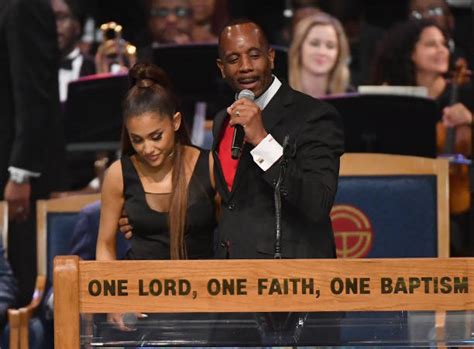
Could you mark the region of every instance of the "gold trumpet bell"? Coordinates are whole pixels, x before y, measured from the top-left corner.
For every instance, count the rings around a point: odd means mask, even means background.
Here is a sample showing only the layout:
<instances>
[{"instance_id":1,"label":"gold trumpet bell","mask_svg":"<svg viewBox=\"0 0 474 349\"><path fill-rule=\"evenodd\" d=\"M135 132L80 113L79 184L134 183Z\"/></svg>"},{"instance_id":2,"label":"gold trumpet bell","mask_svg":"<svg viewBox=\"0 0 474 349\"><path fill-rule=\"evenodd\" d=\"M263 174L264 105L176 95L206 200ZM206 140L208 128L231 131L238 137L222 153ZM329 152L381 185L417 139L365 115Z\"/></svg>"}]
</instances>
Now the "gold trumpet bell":
<instances>
[{"instance_id":1,"label":"gold trumpet bell","mask_svg":"<svg viewBox=\"0 0 474 349\"><path fill-rule=\"evenodd\" d=\"M122 26L115 22L109 22L101 25L100 28L102 33L103 39L97 50L96 57L95 57L97 73L126 73L130 67L132 67L136 62L136 47L131 44L122 38Z\"/></svg>"}]
</instances>

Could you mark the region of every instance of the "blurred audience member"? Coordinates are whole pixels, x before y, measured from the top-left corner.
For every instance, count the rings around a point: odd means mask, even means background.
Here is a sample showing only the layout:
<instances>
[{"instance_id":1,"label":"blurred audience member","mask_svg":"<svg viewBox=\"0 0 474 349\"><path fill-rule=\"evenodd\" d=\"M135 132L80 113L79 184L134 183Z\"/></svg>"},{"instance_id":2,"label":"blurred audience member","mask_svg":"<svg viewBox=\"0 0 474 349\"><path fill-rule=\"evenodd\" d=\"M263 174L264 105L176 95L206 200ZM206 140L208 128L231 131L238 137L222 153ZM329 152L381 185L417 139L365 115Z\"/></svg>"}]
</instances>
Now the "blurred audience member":
<instances>
[{"instance_id":1,"label":"blurred audience member","mask_svg":"<svg viewBox=\"0 0 474 349\"><path fill-rule=\"evenodd\" d=\"M191 0L191 3L193 11L194 24L192 34L192 38L194 42L209 43L217 43L217 36L223 28L229 18L227 6L227 0Z\"/></svg>"},{"instance_id":2,"label":"blurred audience member","mask_svg":"<svg viewBox=\"0 0 474 349\"><path fill-rule=\"evenodd\" d=\"M0 80L0 178L0 199L9 202L9 259L19 283L20 295L20 306L29 302L34 288L36 272L36 242L35 205L37 199L47 198L52 190L57 188L62 178L60 171L63 134L59 110L58 81L58 71L59 55L54 17L49 0L5 0L0 3Z\"/></svg>"},{"instance_id":3,"label":"blurred audience member","mask_svg":"<svg viewBox=\"0 0 474 349\"><path fill-rule=\"evenodd\" d=\"M434 21L446 34L452 34L454 27L454 18L450 11L448 4L445 0L410 0L409 5L409 14L411 18L418 19L430 19Z\"/></svg>"},{"instance_id":4,"label":"blurred audience member","mask_svg":"<svg viewBox=\"0 0 474 349\"><path fill-rule=\"evenodd\" d=\"M53 11L56 19L56 23L58 43L61 59L59 73L59 89L61 102L65 102L67 98L67 94L68 84L72 81L76 80L80 77L88 75L95 74L95 65L93 59L80 53L79 42L82 34L83 18L79 6L78 0L51 0Z\"/></svg>"},{"instance_id":5,"label":"blurred audience member","mask_svg":"<svg viewBox=\"0 0 474 349\"><path fill-rule=\"evenodd\" d=\"M421 86L426 88L429 97L435 99L439 106L442 124L446 127L454 127L456 131L456 136L466 135L465 140L467 151L465 155L469 155L472 141L471 131L474 106L472 85L454 86L452 82L446 79L449 66L449 50L447 46L447 38L439 26L433 21L424 19L417 21L411 20L396 26L388 32L382 43L375 63L374 78L374 84L383 84L405 86ZM457 209L451 200L451 255L458 256L467 254L466 249L469 238L469 207L462 210ZM469 202L469 187L465 192L455 193L451 177L450 182L451 199L465 194ZM453 100L454 94L458 95L457 100ZM442 134L438 132L438 143ZM457 89L455 94L452 89Z\"/></svg>"},{"instance_id":6,"label":"blurred audience member","mask_svg":"<svg viewBox=\"0 0 474 349\"><path fill-rule=\"evenodd\" d=\"M96 73L96 68L93 58L81 53L79 45L83 30L84 16L80 5L79 0L51 0L51 4L56 21L57 39L60 56L60 62L58 74L59 92L60 102L65 103L67 99L69 83L78 79L84 76L91 75ZM77 160L70 158L70 154L66 155L66 168L68 168L67 181L67 186L74 182L78 174L84 171L87 166L82 163L78 166L73 163ZM52 197L66 196L70 192L53 192ZM77 167L80 170L76 171ZM89 191L94 192L94 190Z\"/></svg>"},{"instance_id":7,"label":"blurred audience member","mask_svg":"<svg viewBox=\"0 0 474 349\"><path fill-rule=\"evenodd\" d=\"M87 55L93 56L92 52L93 52L94 45L97 40L97 33L94 18L89 15L85 17L83 28L83 33L81 39L79 43L79 47L82 54Z\"/></svg>"},{"instance_id":8,"label":"blurred audience member","mask_svg":"<svg viewBox=\"0 0 474 349\"><path fill-rule=\"evenodd\" d=\"M295 89L317 98L327 95L346 92L349 88L350 76L348 65L349 55L349 49L348 42L341 24L337 19L327 14L321 13L302 19L295 27L293 40L289 50L289 85Z\"/></svg>"},{"instance_id":9,"label":"blurred audience member","mask_svg":"<svg viewBox=\"0 0 474 349\"><path fill-rule=\"evenodd\" d=\"M454 39L455 20L447 3L446 0L409 0L409 17L415 19L421 20L422 19L429 19L435 22L438 26L447 36L447 44L451 55L451 59L453 63L457 61L458 58L466 56L459 47L455 43Z\"/></svg>"},{"instance_id":10,"label":"blurred audience member","mask_svg":"<svg viewBox=\"0 0 474 349\"><path fill-rule=\"evenodd\" d=\"M379 48L374 66L374 74L373 79L375 84L382 84L406 86L423 86L427 88L429 96L437 100L451 86L445 76L449 68L449 57L448 40L443 30L432 19L424 19L419 21L411 20L397 25L390 30L384 38Z\"/></svg>"},{"instance_id":11,"label":"blurred audience member","mask_svg":"<svg viewBox=\"0 0 474 349\"><path fill-rule=\"evenodd\" d=\"M472 98L470 85L458 87L458 96L461 103L446 107L453 85L445 78L449 68L449 50L447 46L447 38L439 26L431 20L414 21L412 20L396 26L387 34L382 43L374 67L374 83L404 86L422 86L427 88L428 96L438 101L444 107L442 116L444 125L454 127L472 124L472 112L474 105Z\"/></svg>"},{"instance_id":12,"label":"blurred audience member","mask_svg":"<svg viewBox=\"0 0 474 349\"><path fill-rule=\"evenodd\" d=\"M349 66L351 77L351 85L356 86L367 83L370 78L370 65L374 58L376 50L377 44L383 36L384 30L367 22L365 16L367 2L362 0L332 0L327 2L327 7L325 10L339 19L342 23L346 34L348 38L351 56Z\"/></svg>"},{"instance_id":13,"label":"blurred audience member","mask_svg":"<svg viewBox=\"0 0 474 349\"><path fill-rule=\"evenodd\" d=\"M148 26L151 36L153 44L183 44L192 42L192 36L193 20L192 9L190 0L149 0L148 15Z\"/></svg>"},{"instance_id":14,"label":"blurred audience member","mask_svg":"<svg viewBox=\"0 0 474 349\"><path fill-rule=\"evenodd\" d=\"M99 229L100 211L100 200L84 207L79 213L77 221L71 236L69 255L78 255L83 260L96 260L96 252L97 238ZM123 234L117 234L117 259L123 259L130 247L128 241L124 238Z\"/></svg>"},{"instance_id":15,"label":"blurred audience member","mask_svg":"<svg viewBox=\"0 0 474 349\"><path fill-rule=\"evenodd\" d=\"M300 7L298 7L293 10L293 14L291 20L291 36L293 36L296 25L303 19L310 16L317 14L321 12L321 9L317 6L308 4ZM291 37L290 38L289 42L291 42Z\"/></svg>"},{"instance_id":16,"label":"blurred audience member","mask_svg":"<svg viewBox=\"0 0 474 349\"><path fill-rule=\"evenodd\" d=\"M274 40L277 45L285 46L289 46L292 40L293 34L297 23L304 18L321 12L318 0L291 0L291 7L289 12L284 13L289 16L289 20L282 30L278 32Z\"/></svg>"},{"instance_id":17,"label":"blurred audience member","mask_svg":"<svg viewBox=\"0 0 474 349\"><path fill-rule=\"evenodd\" d=\"M153 48L165 44L187 44L192 42L193 17L191 4L190 0L147 0L146 7L148 22L148 29L151 40L151 44L143 48L138 51L138 61L143 62L153 63Z\"/></svg>"},{"instance_id":18,"label":"blurred audience member","mask_svg":"<svg viewBox=\"0 0 474 349\"><path fill-rule=\"evenodd\" d=\"M217 35L212 31L211 26L211 20L214 13L216 4L216 0L191 0L191 5L193 10L194 26L193 24L192 36L194 41L203 42L217 42Z\"/></svg>"}]
</instances>

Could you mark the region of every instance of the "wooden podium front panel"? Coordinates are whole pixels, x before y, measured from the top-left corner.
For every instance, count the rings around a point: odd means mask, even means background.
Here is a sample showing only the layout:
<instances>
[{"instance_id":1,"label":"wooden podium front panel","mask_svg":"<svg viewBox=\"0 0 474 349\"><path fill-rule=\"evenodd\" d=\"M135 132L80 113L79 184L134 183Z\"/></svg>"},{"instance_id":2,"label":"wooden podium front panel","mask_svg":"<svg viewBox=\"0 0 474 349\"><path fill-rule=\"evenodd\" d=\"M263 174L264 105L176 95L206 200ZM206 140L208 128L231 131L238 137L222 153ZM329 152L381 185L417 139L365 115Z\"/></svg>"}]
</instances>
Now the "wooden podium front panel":
<instances>
[{"instance_id":1,"label":"wooden podium front panel","mask_svg":"<svg viewBox=\"0 0 474 349\"><path fill-rule=\"evenodd\" d=\"M149 261L79 262L79 306L82 313L135 312L220 312L325 311L474 310L473 284L474 280L474 259L364 259L342 260L313 259L309 260L218 260L196 261Z\"/></svg>"}]
</instances>

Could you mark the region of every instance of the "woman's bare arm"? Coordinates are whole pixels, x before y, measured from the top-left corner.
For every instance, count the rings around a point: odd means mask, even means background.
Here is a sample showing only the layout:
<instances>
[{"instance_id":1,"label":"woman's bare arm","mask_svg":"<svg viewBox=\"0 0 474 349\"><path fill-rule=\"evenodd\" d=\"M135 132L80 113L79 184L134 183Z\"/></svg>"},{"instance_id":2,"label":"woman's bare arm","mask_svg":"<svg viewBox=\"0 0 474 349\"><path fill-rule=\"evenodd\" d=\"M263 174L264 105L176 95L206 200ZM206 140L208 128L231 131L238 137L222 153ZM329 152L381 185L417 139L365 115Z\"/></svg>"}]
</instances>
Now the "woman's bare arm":
<instances>
[{"instance_id":1,"label":"woman's bare arm","mask_svg":"<svg viewBox=\"0 0 474 349\"><path fill-rule=\"evenodd\" d=\"M101 199L101 210L99 232L97 244L96 257L97 260L116 260L116 236L118 229L118 224L123 208L124 202L122 169L120 161L115 161L106 172L102 188Z\"/></svg>"}]
</instances>

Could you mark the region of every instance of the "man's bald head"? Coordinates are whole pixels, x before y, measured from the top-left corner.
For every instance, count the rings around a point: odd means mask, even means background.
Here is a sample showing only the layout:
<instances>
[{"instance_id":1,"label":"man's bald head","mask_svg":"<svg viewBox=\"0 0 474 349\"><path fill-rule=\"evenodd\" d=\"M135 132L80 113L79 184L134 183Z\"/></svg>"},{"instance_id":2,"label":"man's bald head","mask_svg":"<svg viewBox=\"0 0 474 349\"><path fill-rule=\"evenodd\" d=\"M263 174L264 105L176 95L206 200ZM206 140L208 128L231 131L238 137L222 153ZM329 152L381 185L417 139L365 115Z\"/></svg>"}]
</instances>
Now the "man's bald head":
<instances>
[{"instance_id":1,"label":"man's bald head","mask_svg":"<svg viewBox=\"0 0 474 349\"><path fill-rule=\"evenodd\" d=\"M235 19L228 23L223 29L220 34L218 38L218 45L219 55L221 59L223 57L222 46L223 41L227 38L229 38L231 34L237 30L239 30L243 27L251 28L252 30L261 42L262 46L267 51L270 47L268 40L264 32L260 26L256 23L250 20L246 19Z\"/></svg>"},{"instance_id":2,"label":"man's bald head","mask_svg":"<svg viewBox=\"0 0 474 349\"><path fill-rule=\"evenodd\" d=\"M238 92L244 89L249 89L258 97L269 87L272 81L272 70L274 67L274 50L270 47L267 39L262 29L255 23L251 21L243 20L231 22L224 28L219 37L219 58L216 63L221 71L222 76L233 90Z\"/></svg>"}]
</instances>

